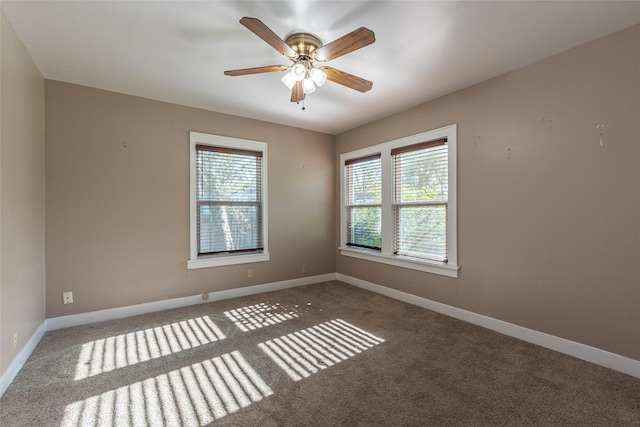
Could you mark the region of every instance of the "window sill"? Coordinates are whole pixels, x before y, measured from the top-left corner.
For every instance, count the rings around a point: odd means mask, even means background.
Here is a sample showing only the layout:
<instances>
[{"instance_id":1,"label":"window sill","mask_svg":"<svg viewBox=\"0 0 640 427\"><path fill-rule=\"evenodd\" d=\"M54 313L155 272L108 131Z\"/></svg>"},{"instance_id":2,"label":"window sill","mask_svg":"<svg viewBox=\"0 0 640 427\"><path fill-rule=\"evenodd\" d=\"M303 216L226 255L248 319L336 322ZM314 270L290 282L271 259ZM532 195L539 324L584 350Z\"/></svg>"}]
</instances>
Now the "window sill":
<instances>
[{"instance_id":1,"label":"window sill","mask_svg":"<svg viewBox=\"0 0 640 427\"><path fill-rule=\"evenodd\" d=\"M341 255L353 257L374 262L378 262L400 267L441 275L454 278L457 278L460 267L442 263L419 260L412 258L395 255L389 255L383 254L378 251L363 249L357 249L349 247L340 247Z\"/></svg>"},{"instance_id":2,"label":"window sill","mask_svg":"<svg viewBox=\"0 0 640 427\"><path fill-rule=\"evenodd\" d=\"M187 269L195 269L231 265L269 261L269 253L260 253L258 254L230 255L202 257L195 259L187 260Z\"/></svg>"}]
</instances>

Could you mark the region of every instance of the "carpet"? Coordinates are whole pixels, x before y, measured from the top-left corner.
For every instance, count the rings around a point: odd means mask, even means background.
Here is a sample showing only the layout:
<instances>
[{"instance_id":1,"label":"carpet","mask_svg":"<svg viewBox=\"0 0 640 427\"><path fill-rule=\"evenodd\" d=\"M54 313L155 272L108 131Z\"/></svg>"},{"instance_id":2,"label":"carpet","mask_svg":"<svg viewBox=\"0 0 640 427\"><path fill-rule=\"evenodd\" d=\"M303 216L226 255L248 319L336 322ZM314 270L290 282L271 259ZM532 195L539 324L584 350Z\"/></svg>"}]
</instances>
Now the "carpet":
<instances>
[{"instance_id":1,"label":"carpet","mask_svg":"<svg viewBox=\"0 0 640 427\"><path fill-rule=\"evenodd\" d=\"M636 378L337 281L311 285L47 332L0 401L0 424L4 426L457 426L640 426L640 380Z\"/></svg>"}]
</instances>

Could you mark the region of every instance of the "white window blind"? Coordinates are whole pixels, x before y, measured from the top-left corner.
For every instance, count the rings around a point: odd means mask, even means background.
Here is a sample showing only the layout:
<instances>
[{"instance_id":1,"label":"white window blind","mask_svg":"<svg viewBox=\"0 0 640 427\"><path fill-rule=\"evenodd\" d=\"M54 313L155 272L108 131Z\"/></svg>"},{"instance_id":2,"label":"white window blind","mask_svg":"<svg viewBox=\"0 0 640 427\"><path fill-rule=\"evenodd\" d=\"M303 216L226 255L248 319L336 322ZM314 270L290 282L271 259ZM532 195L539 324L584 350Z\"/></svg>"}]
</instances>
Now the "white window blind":
<instances>
[{"instance_id":1,"label":"white window blind","mask_svg":"<svg viewBox=\"0 0 640 427\"><path fill-rule=\"evenodd\" d=\"M244 252L263 252L263 225L262 163L263 159L262 152L236 149L206 145L196 145L196 192L197 256Z\"/></svg>"},{"instance_id":2,"label":"white window blind","mask_svg":"<svg viewBox=\"0 0 640 427\"><path fill-rule=\"evenodd\" d=\"M345 193L347 238L346 245L354 247L358 247L381 250L381 158L378 154L370 156L345 161Z\"/></svg>"},{"instance_id":3,"label":"white window blind","mask_svg":"<svg viewBox=\"0 0 640 427\"><path fill-rule=\"evenodd\" d=\"M390 151L393 161L393 181L394 200L393 204L395 236L394 254L448 263L447 229L448 225L448 149L446 138L397 148Z\"/></svg>"}]
</instances>

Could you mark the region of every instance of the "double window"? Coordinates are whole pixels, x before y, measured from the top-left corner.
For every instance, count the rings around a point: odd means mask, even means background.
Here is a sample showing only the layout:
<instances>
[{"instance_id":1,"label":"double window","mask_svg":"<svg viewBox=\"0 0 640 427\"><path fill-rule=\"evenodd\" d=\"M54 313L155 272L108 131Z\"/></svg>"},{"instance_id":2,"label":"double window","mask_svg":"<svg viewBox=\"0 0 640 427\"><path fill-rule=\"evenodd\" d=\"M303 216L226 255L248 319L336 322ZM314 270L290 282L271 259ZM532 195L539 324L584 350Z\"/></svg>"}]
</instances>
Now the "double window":
<instances>
[{"instance_id":1,"label":"double window","mask_svg":"<svg viewBox=\"0 0 640 427\"><path fill-rule=\"evenodd\" d=\"M454 277L460 269L457 265L456 194L456 125L446 127L374 146L341 155L342 175L342 187L341 254Z\"/></svg>"},{"instance_id":2,"label":"double window","mask_svg":"<svg viewBox=\"0 0 640 427\"><path fill-rule=\"evenodd\" d=\"M191 132L191 258L188 264L188 268L197 268L268 260L266 225L266 143Z\"/></svg>"}]
</instances>

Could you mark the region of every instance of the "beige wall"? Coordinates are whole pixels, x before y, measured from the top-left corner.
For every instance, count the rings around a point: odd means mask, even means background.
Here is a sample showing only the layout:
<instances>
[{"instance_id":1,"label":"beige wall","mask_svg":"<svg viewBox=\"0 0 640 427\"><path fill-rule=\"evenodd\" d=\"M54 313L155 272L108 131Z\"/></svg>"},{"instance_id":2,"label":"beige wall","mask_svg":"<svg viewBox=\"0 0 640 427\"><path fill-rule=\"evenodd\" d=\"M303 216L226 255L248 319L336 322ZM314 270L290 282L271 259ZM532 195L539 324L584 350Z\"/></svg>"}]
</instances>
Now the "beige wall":
<instances>
[{"instance_id":1,"label":"beige wall","mask_svg":"<svg viewBox=\"0 0 640 427\"><path fill-rule=\"evenodd\" d=\"M334 136L69 84L46 80L45 85L46 137L46 182L47 318L104 309L335 272L335 211L333 171ZM189 134L193 131L268 142L269 262L192 270L186 270L189 253ZM74 304L62 305L62 294L65 290L74 292ZM247 278L247 268L253 268L253 278ZM307 273L301 273L302 264L308 265Z\"/></svg>"},{"instance_id":2,"label":"beige wall","mask_svg":"<svg viewBox=\"0 0 640 427\"><path fill-rule=\"evenodd\" d=\"M341 153L457 122L458 126L458 238L460 275L457 280L337 255L337 272L640 360L640 25L631 28L491 80L337 136L336 166Z\"/></svg>"},{"instance_id":3,"label":"beige wall","mask_svg":"<svg viewBox=\"0 0 640 427\"><path fill-rule=\"evenodd\" d=\"M45 319L45 239L44 146L44 80L5 16L1 13L1 75L0 191L0 372L4 373L11 362ZM18 347L13 349L12 340L13 330L18 332Z\"/></svg>"}]
</instances>

